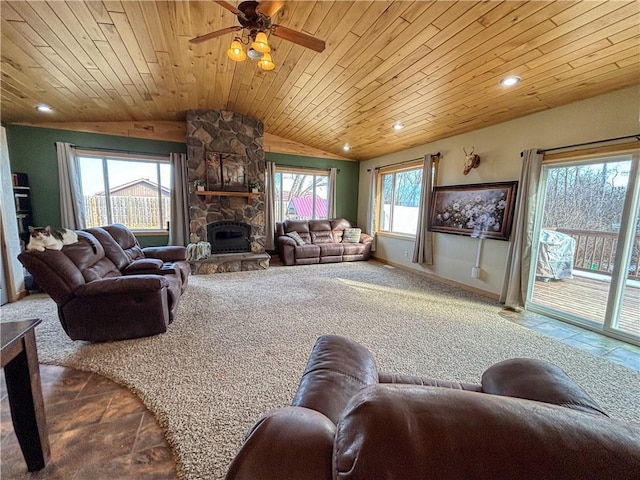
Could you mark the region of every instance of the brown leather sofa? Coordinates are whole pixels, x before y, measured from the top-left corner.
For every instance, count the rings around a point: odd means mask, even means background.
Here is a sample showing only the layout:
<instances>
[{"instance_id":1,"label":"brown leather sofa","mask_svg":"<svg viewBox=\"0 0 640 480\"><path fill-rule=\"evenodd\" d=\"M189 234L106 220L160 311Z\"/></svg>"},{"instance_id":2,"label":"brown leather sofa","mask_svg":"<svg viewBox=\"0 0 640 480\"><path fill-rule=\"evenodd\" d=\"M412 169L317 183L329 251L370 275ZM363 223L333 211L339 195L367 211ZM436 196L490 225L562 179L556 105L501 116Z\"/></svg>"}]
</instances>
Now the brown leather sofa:
<instances>
[{"instance_id":1,"label":"brown leather sofa","mask_svg":"<svg viewBox=\"0 0 640 480\"><path fill-rule=\"evenodd\" d=\"M343 242L344 229L352 227L348 220L341 218L332 220L287 220L276 224L276 246L279 257L284 265L298 265L366 260L371 257L371 246L373 239L365 233L361 233L359 243ZM286 234L297 231L304 244L299 246L295 240Z\"/></svg>"},{"instance_id":2,"label":"brown leather sofa","mask_svg":"<svg viewBox=\"0 0 640 480\"><path fill-rule=\"evenodd\" d=\"M183 280L174 267L162 267L161 272L147 273L149 269L141 268L121 269L106 255L104 245L88 231L77 231L79 242L64 246L62 250L26 251L19 255L19 259L43 291L50 295L57 305L60 322L71 339L98 342L135 338L164 333L176 314ZM108 248L114 247L107 242Z\"/></svg>"},{"instance_id":3,"label":"brown leather sofa","mask_svg":"<svg viewBox=\"0 0 640 480\"><path fill-rule=\"evenodd\" d=\"M175 275L179 281L181 293L186 289L190 272L190 265L186 259L186 247L181 246L141 247L134 234L123 224L113 224L108 226L89 228L84 230L95 236L103 246L106 255L117 267L124 274L148 274Z\"/></svg>"},{"instance_id":4,"label":"brown leather sofa","mask_svg":"<svg viewBox=\"0 0 640 480\"><path fill-rule=\"evenodd\" d=\"M328 335L319 338L311 354L291 406L272 411L256 422L247 435L226 476L227 480L256 479L337 480L500 479L640 479L640 427L611 419L582 388L575 383L559 368L547 362L533 359L512 359L494 365L485 371L479 385L445 381L379 372L372 356L364 347L343 337Z\"/></svg>"}]
</instances>

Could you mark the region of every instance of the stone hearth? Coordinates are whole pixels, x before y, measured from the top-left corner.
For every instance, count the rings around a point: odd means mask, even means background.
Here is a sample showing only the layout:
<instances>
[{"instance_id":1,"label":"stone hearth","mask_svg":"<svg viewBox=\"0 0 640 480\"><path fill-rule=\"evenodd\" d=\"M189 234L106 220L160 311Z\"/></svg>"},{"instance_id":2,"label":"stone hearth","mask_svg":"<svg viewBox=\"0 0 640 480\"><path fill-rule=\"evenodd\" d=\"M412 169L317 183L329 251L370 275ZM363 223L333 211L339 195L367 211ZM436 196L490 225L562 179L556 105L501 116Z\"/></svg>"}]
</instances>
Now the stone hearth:
<instances>
[{"instance_id":1,"label":"stone hearth","mask_svg":"<svg viewBox=\"0 0 640 480\"><path fill-rule=\"evenodd\" d=\"M244 271L263 270L269 268L270 255L266 253L231 253L229 254L215 254L206 259L194 261L190 261L191 269L191 274L207 274Z\"/></svg>"}]
</instances>

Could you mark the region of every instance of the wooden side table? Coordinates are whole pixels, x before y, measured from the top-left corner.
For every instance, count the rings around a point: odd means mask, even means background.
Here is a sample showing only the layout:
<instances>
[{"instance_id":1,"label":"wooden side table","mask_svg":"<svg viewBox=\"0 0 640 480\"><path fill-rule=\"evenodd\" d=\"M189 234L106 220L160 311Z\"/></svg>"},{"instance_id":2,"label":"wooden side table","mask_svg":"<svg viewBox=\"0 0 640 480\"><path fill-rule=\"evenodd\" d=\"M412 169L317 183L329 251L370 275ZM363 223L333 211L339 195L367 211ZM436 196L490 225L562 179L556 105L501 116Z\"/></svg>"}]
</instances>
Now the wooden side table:
<instances>
[{"instance_id":1,"label":"wooden side table","mask_svg":"<svg viewBox=\"0 0 640 480\"><path fill-rule=\"evenodd\" d=\"M42 320L37 319L14 322L0 323L1 357L1 364L4 369L11 414L15 433L26 461L28 470L35 471L42 469L50 457L50 450L41 385L37 352L34 329Z\"/></svg>"}]
</instances>

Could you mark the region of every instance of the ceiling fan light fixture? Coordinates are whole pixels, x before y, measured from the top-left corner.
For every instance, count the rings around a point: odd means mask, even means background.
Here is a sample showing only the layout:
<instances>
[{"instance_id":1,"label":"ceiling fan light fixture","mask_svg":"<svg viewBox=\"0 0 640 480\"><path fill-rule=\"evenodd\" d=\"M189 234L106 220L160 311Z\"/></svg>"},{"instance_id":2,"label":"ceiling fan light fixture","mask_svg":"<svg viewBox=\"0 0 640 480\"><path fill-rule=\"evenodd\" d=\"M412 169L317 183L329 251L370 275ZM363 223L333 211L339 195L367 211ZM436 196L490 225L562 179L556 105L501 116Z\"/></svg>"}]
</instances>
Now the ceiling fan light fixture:
<instances>
[{"instance_id":1,"label":"ceiling fan light fixture","mask_svg":"<svg viewBox=\"0 0 640 480\"><path fill-rule=\"evenodd\" d=\"M227 52L228 57L233 60L239 62L246 60L247 56L243 49L241 44L237 38L235 38Z\"/></svg>"},{"instance_id":2,"label":"ceiling fan light fixture","mask_svg":"<svg viewBox=\"0 0 640 480\"><path fill-rule=\"evenodd\" d=\"M253 60L257 60L262 58L264 54L252 48L249 48L247 52L247 56L251 59Z\"/></svg>"},{"instance_id":3,"label":"ceiling fan light fixture","mask_svg":"<svg viewBox=\"0 0 640 480\"><path fill-rule=\"evenodd\" d=\"M263 70L268 71L275 69L275 65L272 61L271 57L269 53L264 53L262 57L258 62L258 66Z\"/></svg>"},{"instance_id":4,"label":"ceiling fan light fixture","mask_svg":"<svg viewBox=\"0 0 640 480\"><path fill-rule=\"evenodd\" d=\"M255 38L254 42L252 42L251 47L255 50L262 53L267 53L271 51L270 47L268 44L267 35L263 32L258 32Z\"/></svg>"}]
</instances>

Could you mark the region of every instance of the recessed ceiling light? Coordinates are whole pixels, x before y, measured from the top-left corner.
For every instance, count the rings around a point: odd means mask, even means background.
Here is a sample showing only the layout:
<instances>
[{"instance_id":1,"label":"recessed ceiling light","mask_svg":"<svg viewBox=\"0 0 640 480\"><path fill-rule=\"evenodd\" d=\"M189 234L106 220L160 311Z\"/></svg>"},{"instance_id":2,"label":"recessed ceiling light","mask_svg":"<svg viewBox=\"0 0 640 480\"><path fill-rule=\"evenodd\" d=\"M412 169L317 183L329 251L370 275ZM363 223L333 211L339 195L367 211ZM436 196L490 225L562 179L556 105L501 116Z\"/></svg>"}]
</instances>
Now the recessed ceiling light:
<instances>
[{"instance_id":1,"label":"recessed ceiling light","mask_svg":"<svg viewBox=\"0 0 640 480\"><path fill-rule=\"evenodd\" d=\"M513 86L520 82L521 78L517 76L509 76L504 78L500 81L501 85L509 87L509 86Z\"/></svg>"},{"instance_id":2,"label":"recessed ceiling light","mask_svg":"<svg viewBox=\"0 0 640 480\"><path fill-rule=\"evenodd\" d=\"M344 145L343 148L344 151L349 151L350 149L350 147L348 143Z\"/></svg>"},{"instance_id":3,"label":"recessed ceiling light","mask_svg":"<svg viewBox=\"0 0 640 480\"><path fill-rule=\"evenodd\" d=\"M396 122L393 126L394 129L396 130L400 130L404 128L404 125L400 122Z\"/></svg>"},{"instance_id":4,"label":"recessed ceiling light","mask_svg":"<svg viewBox=\"0 0 640 480\"><path fill-rule=\"evenodd\" d=\"M41 104L35 107L37 111L42 112L52 112L53 110L52 108L47 105L43 104Z\"/></svg>"}]
</instances>

